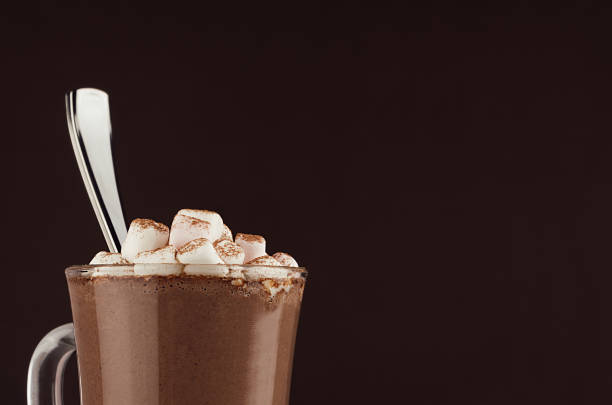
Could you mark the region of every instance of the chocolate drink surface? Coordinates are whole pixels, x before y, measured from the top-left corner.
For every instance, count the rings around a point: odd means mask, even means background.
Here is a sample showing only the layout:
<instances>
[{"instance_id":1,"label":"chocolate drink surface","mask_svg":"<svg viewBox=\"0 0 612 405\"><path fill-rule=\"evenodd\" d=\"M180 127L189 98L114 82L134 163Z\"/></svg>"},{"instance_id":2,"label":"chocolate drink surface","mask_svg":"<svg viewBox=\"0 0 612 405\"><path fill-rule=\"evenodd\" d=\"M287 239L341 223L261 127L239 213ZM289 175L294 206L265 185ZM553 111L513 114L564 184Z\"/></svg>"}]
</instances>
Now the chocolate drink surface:
<instances>
[{"instance_id":1,"label":"chocolate drink surface","mask_svg":"<svg viewBox=\"0 0 612 405\"><path fill-rule=\"evenodd\" d=\"M66 271L73 314L81 388L82 405L148 405L237 404L288 405L294 344L305 279L298 277L289 280L290 287L278 290L271 294L261 281L247 281L202 275L154 276L113 276L93 277Z\"/></svg>"}]
</instances>

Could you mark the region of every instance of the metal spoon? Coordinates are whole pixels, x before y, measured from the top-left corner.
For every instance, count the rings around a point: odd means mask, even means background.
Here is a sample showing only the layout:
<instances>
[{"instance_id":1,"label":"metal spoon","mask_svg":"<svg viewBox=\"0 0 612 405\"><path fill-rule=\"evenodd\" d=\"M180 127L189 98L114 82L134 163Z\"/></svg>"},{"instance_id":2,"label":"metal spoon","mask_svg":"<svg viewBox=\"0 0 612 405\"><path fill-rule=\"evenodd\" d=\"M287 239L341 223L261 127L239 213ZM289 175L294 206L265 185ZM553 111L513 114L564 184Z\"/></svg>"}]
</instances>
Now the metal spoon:
<instances>
[{"instance_id":1,"label":"metal spoon","mask_svg":"<svg viewBox=\"0 0 612 405\"><path fill-rule=\"evenodd\" d=\"M111 143L111 126L108 94L101 90L90 88L82 88L77 90L69 91L66 95L66 110L69 133L77 162L90 200L108 246L110 252L118 252L127 233L114 171Z\"/></svg>"},{"instance_id":2,"label":"metal spoon","mask_svg":"<svg viewBox=\"0 0 612 405\"><path fill-rule=\"evenodd\" d=\"M84 88L66 93L66 111L69 132L75 155L86 189L110 251L118 252L127 233L115 178L111 146L111 132L110 113L107 94L99 89ZM32 405L61 404L63 378L65 367L70 356L76 350L73 324L69 323L52 330L43 338L34 351L29 365L27 387L27 404Z\"/></svg>"}]
</instances>

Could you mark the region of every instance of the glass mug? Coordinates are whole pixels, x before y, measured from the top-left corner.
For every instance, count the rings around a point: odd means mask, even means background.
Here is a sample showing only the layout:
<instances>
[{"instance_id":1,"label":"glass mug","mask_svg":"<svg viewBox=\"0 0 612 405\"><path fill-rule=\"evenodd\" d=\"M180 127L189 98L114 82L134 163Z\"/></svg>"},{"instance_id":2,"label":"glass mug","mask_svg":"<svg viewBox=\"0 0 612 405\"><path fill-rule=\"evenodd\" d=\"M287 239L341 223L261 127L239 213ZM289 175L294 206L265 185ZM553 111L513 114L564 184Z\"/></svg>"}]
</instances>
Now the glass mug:
<instances>
[{"instance_id":1,"label":"glass mug","mask_svg":"<svg viewBox=\"0 0 612 405\"><path fill-rule=\"evenodd\" d=\"M206 275L135 276L132 265L71 266L66 271L74 324L65 324L48 333L37 346L30 363L27 387L29 405L62 404L62 383L65 364L76 349L78 364L82 405L243 404L288 405L294 345L306 273L305 268L225 265L187 265ZM160 274L180 273L183 264L144 264L142 269Z\"/></svg>"}]
</instances>

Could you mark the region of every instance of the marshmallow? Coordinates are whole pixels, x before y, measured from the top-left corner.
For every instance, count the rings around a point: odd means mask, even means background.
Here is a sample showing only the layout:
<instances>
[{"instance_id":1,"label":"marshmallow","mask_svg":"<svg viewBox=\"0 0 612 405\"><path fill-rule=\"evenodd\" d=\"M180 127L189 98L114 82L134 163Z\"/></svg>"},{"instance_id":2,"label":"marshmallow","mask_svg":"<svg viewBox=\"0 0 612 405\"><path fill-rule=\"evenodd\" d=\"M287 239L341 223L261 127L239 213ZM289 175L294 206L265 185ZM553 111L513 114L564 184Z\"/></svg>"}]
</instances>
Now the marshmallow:
<instances>
[{"instance_id":1,"label":"marshmallow","mask_svg":"<svg viewBox=\"0 0 612 405\"><path fill-rule=\"evenodd\" d=\"M278 261L282 266L291 267L298 267L298 263L297 262L293 257L286 253L282 252L278 252L272 255L272 257Z\"/></svg>"},{"instance_id":2,"label":"marshmallow","mask_svg":"<svg viewBox=\"0 0 612 405\"><path fill-rule=\"evenodd\" d=\"M139 275L165 275L180 274L182 267L181 265L177 265L176 254L176 248L170 245L160 248L154 250L141 252L137 254L134 260L134 272Z\"/></svg>"},{"instance_id":3,"label":"marshmallow","mask_svg":"<svg viewBox=\"0 0 612 405\"><path fill-rule=\"evenodd\" d=\"M245 263L254 259L261 256L265 256L266 240L261 236L248 234L238 233L235 237L235 243L242 247L245 252Z\"/></svg>"},{"instance_id":4,"label":"marshmallow","mask_svg":"<svg viewBox=\"0 0 612 405\"><path fill-rule=\"evenodd\" d=\"M176 257L178 262L186 264L223 264L223 262L217 253L211 242L205 238L202 238L191 241L179 249L177 251Z\"/></svg>"},{"instance_id":5,"label":"marshmallow","mask_svg":"<svg viewBox=\"0 0 612 405\"><path fill-rule=\"evenodd\" d=\"M223 222L221 216L217 212L205 210L187 209L181 209L176 215L183 215L193 217L205 221L209 222L211 226L210 231L210 238L206 238L212 241L219 239L223 231Z\"/></svg>"},{"instance_id":6,"label":"marshmallow","mask_svg":"<svg viewBox=\"0 0 612 405\"><path fill-rule=\"evenodd\" d=\"M223 229L220 237L216 241L216 242L222 240L228 240L233 242L233 238L232 233L229 227L225 224L223 224Z\"/></svg>"},{"instance_id":7,"label":"marshmallow","mask_svg":"<svg viewBox=\"0 0 612 405\"><path fill-rule=\"evenodd\" d=\"M162 276L175 275L179 275L183 269L183 265L176 263L142 263L138 264L134 264L134 273L137 275L146 276L157 275Z\"/></svg>"},{"instance_id":8,"label":"marshmallow","mask_svg":"<svg viewBox=\"0 0 612 405\"><path fill-rule=\"evenodd\" d=\"M244 264L246 264L251 266L246 273L247 279L272 279L281 278L283 279L288 277L289 271L283 268L277 260L270 256L266 255L256 258ZM278 268L271 268L271 266L276 267Z\"/></svg>"},{"instance_id":9,"label":"marshmallow","mask_svg":"<svg viewBox=\"0 0 612 405\"><path fill-rule=\"evenodd\" d=\"M142 276L148 276L157 275L162 276L177 275L181 274L183 269L183 265L178 263L138 263L134 265L134 274Z\"/></svg>"},{"instance_id":10,"label":"marshmallow","mask_svg":"<svg viewBox=\"0 0 612 405\"><path fill-rule=\"evenodd\" d=\"M247 270L243 272L248 280L277 279L287 279L293 271L282 266L277 260L270 256L265 255L254 259L246 263L248 266Z\"/></svg>"},{"instance_id":11,"label":"marshmallow","mask_svg":"<svg viewBox=\"0 0 612 405\"><path fill-rule=\"evenodd\" d=\"M113 253L102 251L95 255L89 264L97 266L93 270L92 277L111 276L121 276L134 275L134 272L128 261L123 258L119 253ZM101 265L125 265L123 266L99 266Z\"/></svg>"},{"instance_id":12,"label":"marshmallow","mask_svg":"<svg viewBox=\"0 0 612 405\"><path fill-rule=\"evenodd\" d=\"M136 219L131 222L125 241L122 246L121 255L129 261L133 261L139 252L154 250L166 245L168 241L169 231L167 226L149 219Z\"/></svg>"},{"instance_id":13,"label":"marshmallow","mask_svg":"<svg viewBox=\"0 0 612 405\"><path fill-rule=\"evenodd\" d=\"M221 277L225 277L229 275L229 267L225 265L219 264L186 264L184 270L185 274L192 275L203 275Z\"/></svg>"},{"instance_id":14,"label":"marshmallow","mask_svg":"<svg viewBox=\"0 0 612 405\"><path fill-rule=\"evenodd\" d=\"M271 256L265 255L263 255L247 262L244 264L251 265L272 266L283 266L276 259Z\"/></svg>"},{"instance_id":15,"label":"marshmallow","mask_svg":"<svg viewBox=\"0 0 612 405\"><path fill-rule=\"evenodd\" d=\"M137 254L133 262L137 264L162 263L179 263L176 259L176 247L169 245L164 247L149 251L144 251Z\"/></svg>"},{"instance_id":16,"label":"marshmallow","mask_svg":"<svg viewBox=\"0 0 612 405\"><path fill-rule=\"evenodd\" d=\"M222 239L215 242L214 246L217 253L222 260L227 264L243 264L245 255L243 248L238 245L230 240Z\"/></svg>"},{"instance_id":17,"label":"marshmallow","mask_svg":"<svg viewBox=\"0 0 612 405\"><path fill-rule=\"evenodd\" d=\"M211 239L211 226L210 222L202 220L192 217L180 214L177 214L172 222L169 239L169 244L175 246L177 249L183 246L190 241L201 238Z\"/></svg>"},{"instance_id":18,"label":"marshmallow","mask_svg":"<svg viewBox=\"0 0 612 405\"><path fill-rule=\"evenodd\" d=\"M130 264L127 260L122 257L120 253L112 253L104 251L99 251L94 257L89 264L93 265L108 264Z\"/></svg>"}]
</instances>

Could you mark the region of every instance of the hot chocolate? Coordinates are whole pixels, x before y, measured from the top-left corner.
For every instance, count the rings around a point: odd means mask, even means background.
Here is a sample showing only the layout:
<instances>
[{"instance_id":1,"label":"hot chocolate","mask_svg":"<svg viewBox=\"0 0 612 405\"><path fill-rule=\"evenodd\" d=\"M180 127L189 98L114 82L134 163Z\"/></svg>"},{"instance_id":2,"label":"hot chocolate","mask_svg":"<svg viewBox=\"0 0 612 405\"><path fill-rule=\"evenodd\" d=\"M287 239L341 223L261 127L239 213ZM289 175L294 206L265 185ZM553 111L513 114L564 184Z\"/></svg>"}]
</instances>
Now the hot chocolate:
<instances>
[{"instance_id":1,"label":"hot chocolate","mask_svg":"<svg viewBox=\"0 0 612 405\"><path fill-rule=\"evenodd\" d=\"M247 276L243 278L200 275L138 276L127 266L112 266L110 273L124 275L100 275L93 277L100 269L70 268L67 272L74 322L83 405L148 405L243 404L284 405L288 404L294 342L304 284L300 269L285 268L287 277L280 279L263 279L257 276L249 276L249 266L239 266ZM253 269L253 275L260 274L263 269Z\"/></svg>"},{"instance_id":2,"label":"hot chocolate","mask_svg":"<svg viewBox=\"0 0 612 405\"><path fill-rule=\"evenodd\" d=\"M234 241L231 231L215 211L184 209L178 212L170 227L149 219L136 219L131 223L120 253L100 252L91 260L91 266L67 269L67 275L72 307L83 405L170 405L221 404L286 405L288 401L294 342L304 284L303 271L288 253L266 254L266 240L262 236L238 233Z\"/></svg>"}]
</instances>

